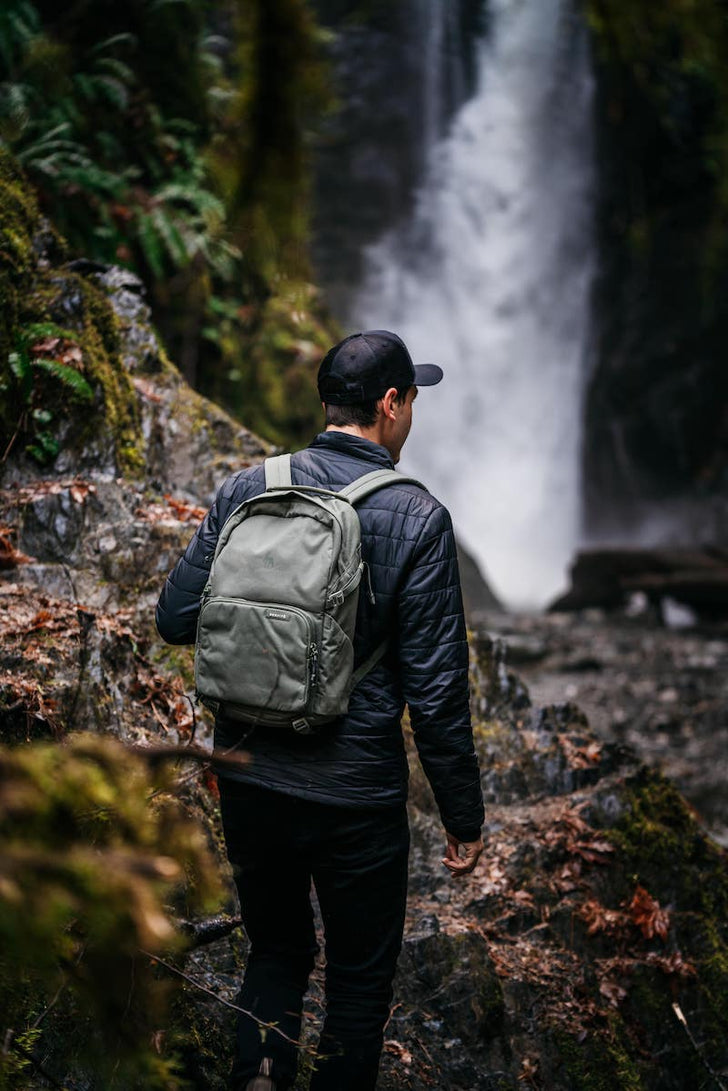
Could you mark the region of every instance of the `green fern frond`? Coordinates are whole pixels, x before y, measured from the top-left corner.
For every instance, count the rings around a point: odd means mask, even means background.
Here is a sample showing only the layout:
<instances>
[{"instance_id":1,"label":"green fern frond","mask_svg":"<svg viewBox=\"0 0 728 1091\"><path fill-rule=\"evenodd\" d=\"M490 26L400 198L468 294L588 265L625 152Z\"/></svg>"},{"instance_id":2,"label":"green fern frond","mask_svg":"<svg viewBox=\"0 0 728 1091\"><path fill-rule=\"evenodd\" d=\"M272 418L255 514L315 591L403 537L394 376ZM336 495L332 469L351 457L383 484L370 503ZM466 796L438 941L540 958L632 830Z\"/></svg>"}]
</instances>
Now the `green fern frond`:
<instances>
[{"instance_id":1,"label":"green fern frond","mask_svg":"<svg viewBox=\"0 0 728 1091\"><path fill-rule=\"evenodd\" d=\"M73 82L75 90L89 103L93 103L96 98L96 89L94 77L84 72L76 72L73 77Z\"/></svg>"},{"instance_id":2,"label":"green fern frond","mask_svg":"<svg viewBox=\"0 0 728 1091\"><path fill-rule=\"evenodd\" d=\"M0 60L4 71L9 72L17 54L22 53L24 49L40 31L40 16L34 4L28 0L5 0L0 9Z\"/></svg>"},{"instance_id":3,"label":"green fern frond","mask_svg":"<svg viewBox=\"0 0 728 1091\"><path fill-rule=\"evenodd\" d=\"M41 465L46 465L53 461L58 454L60 449L60 444L50 432L42 431L35 434L34 442L26 446L26 453L30 455L33 459Z\"/></svg>"},{"instance_id":4,"label":"green fern frond","mask_svg":"<svg viewBox=\"0 0 728 1091\"><path fill-rule=\"evenodd\" d=\"M128 107L129 101L129 93L126 84L117 78L112 76L100 75L93 77L95 87L102 97L105 97L109 103L120 111L124 111Z\"/></svg>"},{"instance_id":5,"label":"green fern frond","mask_svg":"<svg viewBox=\"0 0 728 1091\"><path fill-rule=\"evenodd\" d=\"M139 221L138 240L145 260L155 276L161 280L164 275L164 254L157 231L154 224L150 218L145 216Z\"/></svg>"},{"instance_id":6,"label":"green fern frond","mask_svg":"<svg viewBox=\"0 0 728 1091\"><path fill-rule=\"evenodd\" d=\"M32 366L46 371L61 381L69 390L72 395L83 401L91 401L94 396L93 389L82 375L74 368L55 360L43 358L32 359Z\"/></svg>"},{"instance_id":7,"label":"green fern frond","mask_svg":"<svg viewBox=\"0 0 728 1091\"><path fill-rule=\"evenodd\" d=\"M122 32L111 36L97 43L88 50L88 57L95 57L121 45L127 46L135 49L138 43L137 37L133 34L128 32Z\"/></svg>"},{"instance_id":8,"label":"green fern frond","mask_svg":"<svg viewBox=\"0 0 728 1091\"><path fill-rule=\"evenodd\" d=\"M39 341L50 337L54 337L70 341L75 343L76 339L75 335L70 331L61 327L55 323L47 321L43 322L30 323L23 326L19 333L18 339L23 346L30 346Z\"/></svg>"},{"instance_id":9,"label":"green fern frond","mask_svg":"<svg viewBox=\"0 0 728 1091\"><path fill-rule=\"evenodd\" d=\"M33 92L31 88L24 84L8 82L0 86L0 131L5 139L12 140L17 139L27 127L31 119L31 103L33 96Z\"/></svg>"},{"instance_id":10,"label":"green fern frond","mask_svg":"<svg viewBox=\"0 0 728 1091\"><path fill-rule=\"evenodd\" d=\"M135 80L134 72L131 67L124 62L114 57L100 57L96 63L96 69L101 71L110 73L126 85L129 86L133 84Z\"/></svg>"},{"instance_id":11,"label":"green fern frond","mask_svg":"<svg viewBox=\"0 0 728 1091\"><path fill-rule=\"evenodd\" d=\"M160 188L155 195L156 199L166 203L180 203L190 207L202 216L211 214L223 220L225 214L225 208L223 202L208 190L176 182L172 182Z\"/></svg>"},{"instance_id":12,"label":"green fern frond","mask_svg":"<svg viewBox=\"0 0 728 1091\"><path fill-rule=\"evenodd\" d=\"M185 266L194 255L194 251L190 252L183 231L183 224L176 223L168 211L161 207L157 207L152 210L149 217L155 228L174 266L179 267Z\"/></svg>"},{"instance_id":13,"label":"green fern frond","mask_svg":"<svg viewBox=\"0 0 728 1091\"><path fill-rule=\"evenodd\" d=\"M24 382L30 371L30 362L28 357L25 353L15 351L8 354L8 361L9 367L12 373L19 381Z\"/></svg>"}]
</instances>

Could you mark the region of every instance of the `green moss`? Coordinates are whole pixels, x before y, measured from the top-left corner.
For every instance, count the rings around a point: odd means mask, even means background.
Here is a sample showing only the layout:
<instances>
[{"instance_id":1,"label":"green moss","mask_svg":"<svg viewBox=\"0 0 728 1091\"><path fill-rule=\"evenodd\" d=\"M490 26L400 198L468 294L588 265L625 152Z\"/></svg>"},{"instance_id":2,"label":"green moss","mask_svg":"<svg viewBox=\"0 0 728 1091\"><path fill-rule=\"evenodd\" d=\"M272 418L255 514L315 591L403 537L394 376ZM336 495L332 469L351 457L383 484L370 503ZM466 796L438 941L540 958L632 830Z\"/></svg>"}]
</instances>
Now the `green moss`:
<instances>
[{"instance_id":1,"label":"green moss","mask_svg":"<svg viewBox=\"0 0 728 1091\"><path fill-rule=\"evenodd\" d=\"M77 285L83 299L81 344L85 367L90 377L102 386L104 402L104 416L114 439L118 464L121 471L132 475L141 472L144 466L143 444L138 417L135 392L120 356L120 341L118 320L108 299L101 290L81 277L76 277Z\"/></svg>"},{"instance_id":2,"label":"green moss","mask_svg":"<svg viewBox=\"0 0 728 1091\"><path fill-rule=\"evenodd\" d=\"M694 911L713 919L726 919L728 915L728 867L723 851L707 837L685 801L672 783L656 772L643 768L627 785L624 799L626 806L619 823L607 835L622 851L629 883L642 883L663 905L669 904L682 911ZM706 875L711 875L711 881L706 883Z\"/></svg>"},{"instance_id":3,"label":"green moss","mask_svg":"<svg viewBox=\"0 0 728 1091\"><path fill-rule=\"evenodd\" d=\"M554 1031L553 1040L561 1070L559 1085L577 1091L643 1091L645 1086L638 1067L631 1058L625 1043L621 1022L616 1015L611 1020L608 1032L592 1032L582 1042L559 1027Z\"/></svg>"},{"instance_id":4,"label":"green moss","mask_svg":"<svg viewBox=\"0 0 728 1091\"><path fill-rule=\"evenodd\" d=\"M322 428L323 416L316 383L319 362L328 348L340 338L341 332L327 311L314 286L305 280L278 276L273 279L269 296L254 308L244 329L238 327L235 345L235 363L224 381L219 381L204 392L234 413L251 429L271 442L289 447L306 443Z\"/></svg>"},{"instance_id":5,"label":"green moss","mask_svg":"<svg viewBox=\"0 0 728 1091\"><path fill-rule=\"evenodd\" d=\"M193 649L189 646L176 646L165 644L155 648L152 659L155 664L162 664L169 673L176 676L180 680L183 690L188 691L194 687L194 666Z\"/></svg>"},{"instance_id":6,"label":"green moss","mask_svg":"<svg viewBox=\"0 0 728 1091\"><path fill-rule=\"evenodd\" d=\"M725 1028L728 1023L728 865L725 852L708 838L676 788L659 774L643 769L627 784L625 796L627 807L618 825L606 834L619 847L624 865L623 899L629 898L638 882L670 912L672 938L683 958L695 967L695 977L680 979L680 988L698 994L689 1005L700 1012L701 1038L709 1055L719 1056L724 1052ZM679 979L669 979L655 967L644 966L632 974L628 1001L638 1019L659 1040L690 1060L690 1049L675 1042L670 985Z\"/></svg>"},{"instance_id":7,"label":"green moss","mask_svg":"<svg viewBox=\"0 0 728 1091\"><path fill-rule=\"evenodd\" d=\"M101 399L97 412L76 413L67 441L82 445L85 439L97 437L99 425L106 426L112 439L119 471L137 474L145 465L135 392L121 360L119 326L109 300L99 288L75 273L51 267L51 258L63 257L63 244L47 225L43 225L31 187L6 152L0 152L0 382L5 388L1 425L6 433L3 449L29 406L9 370L8 355L14 349L22 330L35 322L52 321L76 334L82 354L82 369L92 386L100 390ZM45 377L33 395L33 407L50 408L56 425L76 408L74 402L57 398L56 379ZM45 253L36 252L34 240L43 229ZM26 436L32 435L30 422L25 421Z\"/></svg>"}]
</instances>

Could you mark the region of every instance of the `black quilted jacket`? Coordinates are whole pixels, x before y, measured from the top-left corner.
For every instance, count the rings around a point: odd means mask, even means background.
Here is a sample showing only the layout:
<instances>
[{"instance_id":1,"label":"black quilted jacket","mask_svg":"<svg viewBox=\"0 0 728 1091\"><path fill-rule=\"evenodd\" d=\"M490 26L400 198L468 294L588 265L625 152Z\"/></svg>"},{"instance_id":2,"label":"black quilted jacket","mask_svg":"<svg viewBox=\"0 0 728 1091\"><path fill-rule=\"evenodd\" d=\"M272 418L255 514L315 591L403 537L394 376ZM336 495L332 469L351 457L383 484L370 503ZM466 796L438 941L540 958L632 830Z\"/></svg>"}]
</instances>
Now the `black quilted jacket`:
<instances>
[{"instance_id":1,"label":"black quilted jacket","mask_svg":"<svg viewBox=\"0 0 728 1091\"><path fill-rule=\"evenodd\" d=\"M362 554L370 570L376 602L360 594L355 643L356 666L386 639L390 640L386 656L354 689L347 714L315 736L299 737L258 728L243 743L253 760L237 775L240 779L286 793L344 806L393 805L407 798L407 765L400 722L406 702L419 756L434 792L445 828L460 840L476 840L483 820L483 804L469 713L468 654L453 533L448 511L423 488L403 483L381 489L357 505L362 529ZM213 505L164 586L155 616L160 634L170 644L194 643L200 599L220 531L231 512L243 501L264 491L264 472L261 466L235 473L224 482ZM338 489L373 469L394 466L386 449L358 436L335 431L322 433L292 458L293 483ZM241 740L241 725L218 719L215 745L226 748Z\"/></svg>"}]
</instances>

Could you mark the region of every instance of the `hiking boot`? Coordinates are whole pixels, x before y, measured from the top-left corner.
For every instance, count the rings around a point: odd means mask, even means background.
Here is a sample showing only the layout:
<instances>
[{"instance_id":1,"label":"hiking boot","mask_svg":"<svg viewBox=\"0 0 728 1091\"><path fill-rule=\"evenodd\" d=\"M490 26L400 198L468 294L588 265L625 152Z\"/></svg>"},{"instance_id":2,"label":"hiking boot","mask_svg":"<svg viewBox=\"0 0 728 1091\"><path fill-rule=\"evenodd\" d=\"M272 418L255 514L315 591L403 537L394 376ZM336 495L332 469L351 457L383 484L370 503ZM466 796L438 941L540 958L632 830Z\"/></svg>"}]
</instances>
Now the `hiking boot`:
<instances>
[{"instance_id":1,"label":"hiking boot","mask_svg":"<svg viewBox=\"0 0 728 1091\"><path fill-rule=\"evenodd\" d=\"M246 1086L246 1091L276 1091L276 1084L271 1075L272 1069L272 1060L269 1058L264 1058L261 1062L258 1075L248 1082Z\"/></svg>"}]
</instances>

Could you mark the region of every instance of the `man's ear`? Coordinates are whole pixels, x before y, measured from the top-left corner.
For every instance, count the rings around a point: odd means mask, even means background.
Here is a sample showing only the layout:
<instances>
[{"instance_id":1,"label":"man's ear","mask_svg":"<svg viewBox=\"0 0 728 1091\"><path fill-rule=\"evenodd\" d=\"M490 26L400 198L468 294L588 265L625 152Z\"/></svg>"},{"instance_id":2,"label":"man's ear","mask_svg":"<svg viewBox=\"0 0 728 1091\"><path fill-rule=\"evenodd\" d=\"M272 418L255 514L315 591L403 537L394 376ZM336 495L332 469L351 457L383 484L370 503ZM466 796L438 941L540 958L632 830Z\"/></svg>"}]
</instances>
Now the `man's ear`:
<instances>
[{"instance_id":1,"label":"man's ear","mask_svg":"<svg viewBox=\"0 0 728 1091\"><path fill-rule=\"evenodd\" d=\"M382 409L384 416L388 419L395 420L397 415L394 408L397 397L397 388L389 388L382 397L381 402Z\"/></svg>"}]
</instances>

